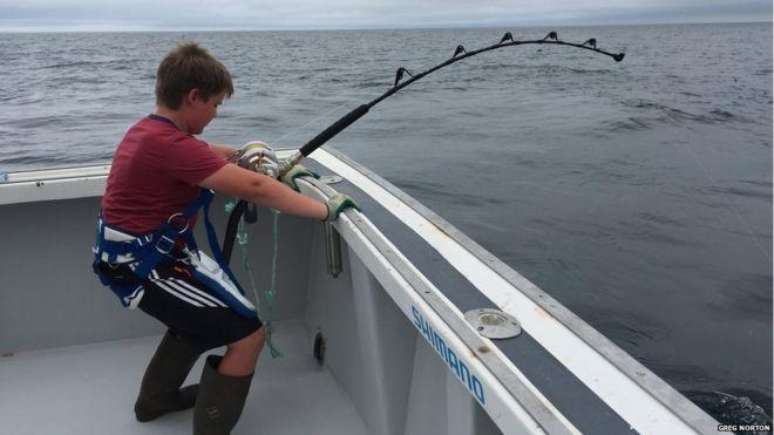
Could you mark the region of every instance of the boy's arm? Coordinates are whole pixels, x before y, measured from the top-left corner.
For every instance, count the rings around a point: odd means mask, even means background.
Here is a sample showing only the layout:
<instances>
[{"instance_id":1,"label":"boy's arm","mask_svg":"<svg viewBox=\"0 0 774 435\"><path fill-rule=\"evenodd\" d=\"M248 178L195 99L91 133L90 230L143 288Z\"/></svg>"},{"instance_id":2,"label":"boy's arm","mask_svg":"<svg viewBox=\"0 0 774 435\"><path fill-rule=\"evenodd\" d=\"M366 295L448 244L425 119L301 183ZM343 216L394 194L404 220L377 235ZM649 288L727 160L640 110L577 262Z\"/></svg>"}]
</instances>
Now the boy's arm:
<instances>
[{"instance_id":1,"label":"boy's arm","mask_svg":"<svg viewBox=\"0 0 774 435\"><path fill-rule=\"evenodd\" d=\"M211 149L219 156L229 161L235 153L239 151L239 149L231 147L224 145L220 145L210 144Z\"/></svg>"},{"instance_id":2,"label":"boy's arm","mask_svg":"<svg viewBox=\"0 0 774 435\"><path fill-rule=\"evenodd\" d=\"M241 199L275 209L288 214L322 220L326 219L329 213L326 204L300 194L284 184L270 177L244 169L234 164L229 163L199 183L201 187L208 188L227 195L235 196Z\"/></svg>"}]
</instances>

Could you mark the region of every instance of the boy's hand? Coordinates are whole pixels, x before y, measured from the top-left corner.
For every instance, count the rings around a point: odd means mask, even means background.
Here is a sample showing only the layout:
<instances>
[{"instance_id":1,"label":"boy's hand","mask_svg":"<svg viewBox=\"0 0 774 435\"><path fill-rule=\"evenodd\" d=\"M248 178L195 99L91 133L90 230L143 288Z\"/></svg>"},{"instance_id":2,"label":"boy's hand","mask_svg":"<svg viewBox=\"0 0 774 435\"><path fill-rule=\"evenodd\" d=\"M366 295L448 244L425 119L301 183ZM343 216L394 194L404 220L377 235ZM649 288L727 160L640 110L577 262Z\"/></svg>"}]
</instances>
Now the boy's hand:
<instances>
[{"instance_id":1,"label":"boy's hand","mask_svg":"<svg viewBox=\"0 0 774 435\"><path fill-rule=\"evenodd\" d=\"M287 185L296 191L300 190L297 185L295 181L298 177L310 176L316 178L320 177L300 164L296 164L289 170L285 174L280 177L280 181Z\"/></svg>"},{"instance_id":2,"label":"boy's hand","mask_svg":"<svg viewBox=\"0 0 774 435\"><path fill-rule=\"evenodd\" d=\"M279 174L279 167L277 158L273 149L266 143L259 141L251 141L243 146L235 157L236 162L240 167L269 176L276 179Z\"/></svg>"},{"instance_id":3,"label":"boy's hand","mask_svg":"<svg viewBox=\"0 0 774 435\"><path fill-rule=\"evenodd\" d=\"M326 206L328 209L328 215L325 220L326 223L337 219L340 213L349 208L354 208L358 210L360 209L350 196L345 194L337 193L326 201Z\"/></svg>"}]
</instances>

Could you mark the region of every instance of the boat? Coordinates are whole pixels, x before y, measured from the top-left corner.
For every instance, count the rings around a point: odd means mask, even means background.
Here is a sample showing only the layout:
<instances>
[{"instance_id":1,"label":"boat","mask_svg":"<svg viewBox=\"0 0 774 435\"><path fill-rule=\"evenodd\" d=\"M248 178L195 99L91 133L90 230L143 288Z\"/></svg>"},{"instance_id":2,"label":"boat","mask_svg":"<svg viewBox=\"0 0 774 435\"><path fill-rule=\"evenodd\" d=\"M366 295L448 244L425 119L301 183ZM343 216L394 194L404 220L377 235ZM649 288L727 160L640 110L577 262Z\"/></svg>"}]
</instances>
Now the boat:
<instances>
[{"instance_id":1,"label":"boat","mask_svg":"<svg viewBox=\"0 0 774 435\"><path fill-rule=\"evenodd\" d=\"M376 434L380 435L597 434L673 434L718 433L718 422L544 291L406 193L367 168L333 149L318 149L303 162L321 177L300 179L301 193L321 200L341 191L355 198L361 210L349 209L333 224L277 214L259 208L257 224L244 226L250 242L237 248L231 265L243 285L250 282L242 263L248 264L261 291L270 287L274 269L277 284L274 298L258 293L261 316L272 321L272 343L283 355L274 359L267 348L261 355L245 410L233 434ZM146 365L165 328L149 316L124 309L90 271L95 223L110 164L13 172L0 184L0 225L3 243L0 278L0 434L190 434L191 410L175 413L145 424L135 421L132 409ZM210 216L223 235L230 198L217 196ZM199 382L202 357L186 382ZM291 155L292 150L280 150L280 157ZM273 269L274 240L278 259Z\"/></svg>"}]
</instances>

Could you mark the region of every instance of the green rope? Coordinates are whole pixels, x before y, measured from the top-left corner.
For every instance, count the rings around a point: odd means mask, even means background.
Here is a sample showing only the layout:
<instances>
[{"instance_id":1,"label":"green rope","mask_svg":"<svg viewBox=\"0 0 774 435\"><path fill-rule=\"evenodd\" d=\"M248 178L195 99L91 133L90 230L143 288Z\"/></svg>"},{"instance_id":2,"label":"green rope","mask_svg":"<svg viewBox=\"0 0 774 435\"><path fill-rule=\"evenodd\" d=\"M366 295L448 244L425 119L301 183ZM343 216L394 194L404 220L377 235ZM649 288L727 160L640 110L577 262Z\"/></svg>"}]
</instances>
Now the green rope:
<instances>
[{"instance_id":1,"label":"green rope","mask_svg":"<svg viewBox=\"0 0 774 435\"><path fill-rule=\"evenodd\" d=\"M277 265L278 249L279 227L278 229L279 212L272 209L273 219L273 246L272 263L271 284L269 289L264 292L267 304L265 312L262 313L257 287L252 269L250 263L248 253L248 235L242 218L238 224L236 237L242 257L242 266L249 278L250 284L253 294L257 311L264 324L267 334L267 342L272 358L281 358L285 355L273 344L272 337L274 331L272 319L273 315L276 292ZM231 213L236 205L236 200L231 200L226 203L225 208L226 213Z\"/></svg>"}]
</instances>

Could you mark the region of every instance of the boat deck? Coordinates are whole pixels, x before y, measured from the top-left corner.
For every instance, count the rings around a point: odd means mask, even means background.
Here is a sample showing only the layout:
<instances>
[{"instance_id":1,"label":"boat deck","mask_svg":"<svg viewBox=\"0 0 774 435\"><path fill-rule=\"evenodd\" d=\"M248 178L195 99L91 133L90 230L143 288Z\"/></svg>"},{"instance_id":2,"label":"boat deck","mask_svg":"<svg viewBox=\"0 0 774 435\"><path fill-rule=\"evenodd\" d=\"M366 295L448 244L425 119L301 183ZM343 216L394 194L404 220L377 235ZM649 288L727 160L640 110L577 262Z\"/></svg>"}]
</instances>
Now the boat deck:
<instances>
[{"instance_id":1,"label":"boat deck","mask_svg":"<svg viewBox=\"0 0 774 435\"><path fill-rule=\"evenodd\" d=\"M169 414L149 423L139 423L134 419L133 406L145 367L161 337L153 336L92 344L18 353L0 358L0 409L3 417L0 421L0 433L20 435L63 434L96 434L129 435L191 433L192 410ZM243 415L233 434L324 435L359 435L368 433L352 402L327 369L319 366L312 356L310 341L302 322L287 321L277 323L275 339L285 356L275 360L265 351L261 357ZM204 358L200 358L185 383L198 382Z\"/></svg>"}]
</instances>

